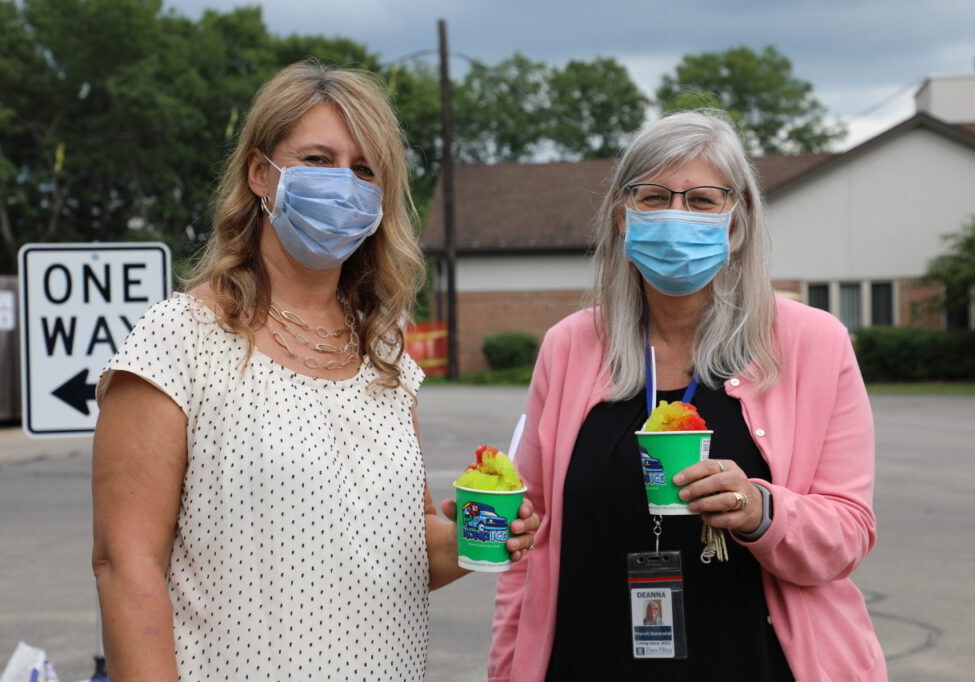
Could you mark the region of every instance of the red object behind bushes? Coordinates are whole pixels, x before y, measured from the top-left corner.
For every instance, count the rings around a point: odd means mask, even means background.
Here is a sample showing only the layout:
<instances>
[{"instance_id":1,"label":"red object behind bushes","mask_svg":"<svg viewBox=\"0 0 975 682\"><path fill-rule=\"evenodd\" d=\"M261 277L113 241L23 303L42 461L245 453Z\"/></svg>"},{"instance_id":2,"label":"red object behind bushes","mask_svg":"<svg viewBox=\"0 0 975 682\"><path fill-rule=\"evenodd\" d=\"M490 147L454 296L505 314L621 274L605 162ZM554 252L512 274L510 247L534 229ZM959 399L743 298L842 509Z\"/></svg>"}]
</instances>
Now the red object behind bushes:
<instances>
[{"instance_id":1,"label":"red object behind bushes","mask_svg":"<svg viewBox=\"0 0 975 682\"><path fill-rule=\"evenodd\" d=\"M446 322L419 322L408 326L405 330L405 339L406 351L420 366L428 376L447 376L447 337Z\"/></svg>"}]
</instances>

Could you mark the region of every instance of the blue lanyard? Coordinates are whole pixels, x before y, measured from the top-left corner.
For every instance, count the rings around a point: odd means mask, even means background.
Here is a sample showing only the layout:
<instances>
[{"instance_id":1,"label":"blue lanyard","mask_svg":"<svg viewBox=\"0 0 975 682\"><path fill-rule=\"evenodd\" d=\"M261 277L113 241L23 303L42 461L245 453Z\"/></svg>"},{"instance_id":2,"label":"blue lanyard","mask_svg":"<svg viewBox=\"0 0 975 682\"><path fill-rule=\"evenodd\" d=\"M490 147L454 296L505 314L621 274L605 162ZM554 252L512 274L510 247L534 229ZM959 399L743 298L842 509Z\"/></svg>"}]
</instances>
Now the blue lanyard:
<instances>
[{"instance_id":1,"label":"blue lanyard","mask_svg":"<svg viewBox=\"0 0 975 682\"><path fill-rule=\"evenodd\" d=\"M647 410L648 417L655 406L652 404L654 400L653 359L652 361L648 335L647 343L645 347L646 396ZM680 401L686 403L691 403L699 384L698 376L695 372Z\"/></svg>"}]
</instances>

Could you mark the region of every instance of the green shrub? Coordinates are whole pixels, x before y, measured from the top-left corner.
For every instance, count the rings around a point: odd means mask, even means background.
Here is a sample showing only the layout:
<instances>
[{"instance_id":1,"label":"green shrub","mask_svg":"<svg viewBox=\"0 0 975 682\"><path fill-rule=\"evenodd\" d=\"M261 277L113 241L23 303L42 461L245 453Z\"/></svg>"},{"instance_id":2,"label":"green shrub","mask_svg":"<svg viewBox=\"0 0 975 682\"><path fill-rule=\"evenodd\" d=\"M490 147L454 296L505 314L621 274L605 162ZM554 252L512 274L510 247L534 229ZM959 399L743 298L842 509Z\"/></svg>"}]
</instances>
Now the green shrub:
<instances>
[{"instance_id":1,"label":"green shrub","mask_svg":"<svg viewBox=\"0 0 975 682\"><path fill-rule=\"evenodd\" d=\"M975 331L939 331L901 327L872 327L858 330L855 337L855 344L858 361L865 380L869 382L926 381L962 381L975 379Z\"/></svg>"},{"instance_id":2,"label":"green shrub","mask_svg":"<svg viewBox=\"0 0 975 682\"><path fill-rule=\"evenodd\" d=\"M468 374L461 377L461 383L476 385L529 385L533 371L533 366L527 364L526 366L516 367L497 370L489 370Z\"/></svg>"},{"instance_id":3,"label":"green shrub","mask_svg":"<svg viewBox=\"0 0 975 682\"><path fill-rule=\"evenodd\" d=\"M490 368L494 370L529 366L533 365L538 351L539 341L535 336L522 332L508 332L486 337L483 343L482 350L486 357Z\"/></svg>"}]
</instances>

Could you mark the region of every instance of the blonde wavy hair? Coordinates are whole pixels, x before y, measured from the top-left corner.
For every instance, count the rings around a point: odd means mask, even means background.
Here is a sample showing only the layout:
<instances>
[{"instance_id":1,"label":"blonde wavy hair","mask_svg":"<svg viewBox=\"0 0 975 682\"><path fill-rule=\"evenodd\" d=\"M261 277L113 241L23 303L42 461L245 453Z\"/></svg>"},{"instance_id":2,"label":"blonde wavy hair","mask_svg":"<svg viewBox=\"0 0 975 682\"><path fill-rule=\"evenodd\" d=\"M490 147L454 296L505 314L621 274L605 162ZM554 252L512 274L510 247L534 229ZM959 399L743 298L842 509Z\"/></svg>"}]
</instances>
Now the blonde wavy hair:
<instances>
[{"instance_id":1,"label":"blonde wavy hair","mask_svg":"<svg viewBox=\"0 0 975 682\"><path fill-rule=\"evenodd\" d=\"M626 186L698 157L708 162L730 182L738 197L733 212L729 262L717 273L710 285L711 300L697 328L692 351L693 366L702 383L711 388L737 373L757 381L761 391L767 390L777 378L779 367L773 343L774 297L769 275L770 239L764 217L764 207L756 172L747 158L739 136L727 115L718 110L703 109L672 114L647 126L636 135L618 162L608 191L593 221L596 239L594 296L607 346L612 384L610 400L620 400L632 397L645 386L645 326L650 318L640 273L627 257L616 218L624 203Z\"/></svg>"},{"instance_id":2,"label":"blonde wavy hair","mask_svg":"<svg viewBox=\"0 0 975 682\"><path fill-rule=\"evenodd\" d=\"M277 145L289 135L305 113L320 103L331 103L340 113L383 190L383 218L378 230L343 264L338 289L358 315L361 352L368 356L380 376L374 383L391 390L401 385L398 364L404 349L403 323L411 318L412 304L422 283L424 267L416 236L416 212L410 196L405 156L406 140L393 110L375 76L367 72L327 67L311 59L284 68L258 90L219 184L214 203L213 232L183 286L187 290L203 284L209 285L223 326L248 340L248 359L254 348L254 331L266 322L271 298L270 282L258 249L266 216L247 182L249 158L254 149L271 156Z\"/></svg>"}]
</instances>

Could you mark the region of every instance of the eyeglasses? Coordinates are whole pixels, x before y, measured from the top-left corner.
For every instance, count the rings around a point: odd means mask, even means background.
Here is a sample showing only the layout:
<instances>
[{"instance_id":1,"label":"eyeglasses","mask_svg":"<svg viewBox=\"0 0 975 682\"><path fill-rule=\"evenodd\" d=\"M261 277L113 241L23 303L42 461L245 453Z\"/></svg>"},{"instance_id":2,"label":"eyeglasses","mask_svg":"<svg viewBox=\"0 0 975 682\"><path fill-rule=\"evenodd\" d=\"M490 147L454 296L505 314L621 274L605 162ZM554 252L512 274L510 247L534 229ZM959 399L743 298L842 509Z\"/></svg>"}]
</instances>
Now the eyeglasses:
<instances>
[{"instance_id":1,"label":"eyeglasses","mask_svg":"<svg viewBox=\"0 0 975 682\"><path fill-rule=\"evenodd\" d=\"M686 209L693 212L714 213L722 213L729 202L729 197L734 193L734 189L715 186L700 186L691 188L684 191L676 191L659 184L649 183L638 183L625 186L627 196L626 203L628 208L640 212L647 212L661 210L670 208L675 195L682 195Z\"/></svg>"}]
</instances>

